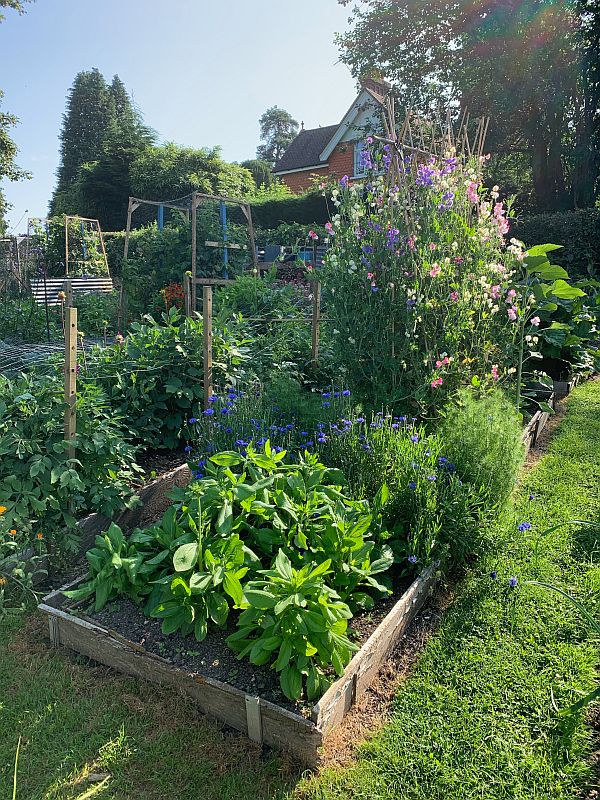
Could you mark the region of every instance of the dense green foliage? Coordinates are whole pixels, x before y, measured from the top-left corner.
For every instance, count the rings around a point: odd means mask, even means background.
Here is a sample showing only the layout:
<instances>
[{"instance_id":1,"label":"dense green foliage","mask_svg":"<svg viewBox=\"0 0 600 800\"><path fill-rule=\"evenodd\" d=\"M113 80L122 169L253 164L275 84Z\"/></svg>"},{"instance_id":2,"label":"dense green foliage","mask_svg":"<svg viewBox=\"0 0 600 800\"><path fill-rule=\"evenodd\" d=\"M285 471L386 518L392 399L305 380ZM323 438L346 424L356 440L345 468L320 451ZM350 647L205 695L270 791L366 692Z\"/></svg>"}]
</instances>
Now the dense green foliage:
<instances>
[{"instance_id":1,"label":"dense green foliage","mask_svg":"<svg viewBox=\"0 0 600 800\"><path fill-rule=\"evenodd\" d=\"M444 443L444 452L456 466L457 472L463 480L475 486L481 493L487 507L502 509L514 488L517 476L523 461L523 449L521 421L513 406L499 390L478 396L473 390L462 389L444 411L438 434Z\"/></svg>"},{"instance_id":2,"label":"dense green foliage","mask_svg":"<svg viewBox=\"0 0 600 800\"><path fill-rule=\"evenodd\" d=\"M107 347L95 349L88 358L85 371L80 374L80 383L89 386L97 385L105 392L113 412L120 418L126 419L129 430L135 440L147 447L177 448L183 425L203 396L202 333L202 320L181 317L173 307L159 325L152 317L145 317L141 323L133 323L128 335L123 341ZM213 338L213 379L220 384L234 383L244 375L243 364L248 359L247 338L239 323L234 320L214 330Z\"/></svg>"},{"instance_id":3,"label":"dense green foliage","mask_svg":"<svg viewBox=\"0 0 600 800\"><path fill-rule=\"evenodd\" d=\"M514 235L529 247L540 241L551 241L561 245L562 249L554 254L554 260L568 271L572 278L600 277L600 209L595 208L552 214L543 214L527 217L516 222L513 229Z\"/></svg>"},{"instance_id":4,"label":"dense green foliage","mask_svg":"<svg viewBox=\"0 0 600 800\"><path fill-rule=\"evenodd\" d=\"M64 386L58 369L54 375L20 375L11 380L0 375L0 456L2 463L2 481L0 485L0 503L7 507L6 518L13 528L28 535L41 532L45 539L57 538L60 544L66 544L63 535L65 529L73 533L77 516L85 511L100 510L108 514L126 506L133 494L131 484L140 473L135 461L136 449L125 442L125 431L119 418L114 415L106 396L99 387L92 384L82 385L78 394L77 417L76 458L70 458L63 428L64 404Z\"/></svg>"}]
</instances>

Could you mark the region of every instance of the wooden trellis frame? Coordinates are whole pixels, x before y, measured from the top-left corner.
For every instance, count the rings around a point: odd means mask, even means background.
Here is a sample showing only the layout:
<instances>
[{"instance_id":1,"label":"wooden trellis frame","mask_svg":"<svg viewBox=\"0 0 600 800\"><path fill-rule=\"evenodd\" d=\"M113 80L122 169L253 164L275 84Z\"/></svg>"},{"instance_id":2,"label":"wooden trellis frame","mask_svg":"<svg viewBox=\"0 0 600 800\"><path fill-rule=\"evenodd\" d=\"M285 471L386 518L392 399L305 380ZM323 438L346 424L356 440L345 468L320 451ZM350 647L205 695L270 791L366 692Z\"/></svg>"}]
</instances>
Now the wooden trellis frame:
<instances>
[{"instance_id":1,"label":"wooden trellis frame","mask_svg":"<svg viewBox=\"0 0 600 800\"><path fill-rule=\"evenodd\" d=\"M181 199L170 201L154 201L133 197L129 197L123 258L127 259L128 255L132 218L133 213L142 205L148 205L160 208L168 208L178 211L186 221L191 217L191 280L189 305L192 312L196 310L197 288L197 252L198 248L197 235L197 209L202 202L211 201L216 201L223 204L238 205L247 221L247 230L254 274L258 276L258 265L253 224L250 204L244 200L224 196L194 192ZM228 244L225 240L222 244L211 242L205 242L205 246L218 246L231 249L239 249L240 245ZM123 303L123 291L121 287L121 307Z\"/></svg>"}]
</instances>

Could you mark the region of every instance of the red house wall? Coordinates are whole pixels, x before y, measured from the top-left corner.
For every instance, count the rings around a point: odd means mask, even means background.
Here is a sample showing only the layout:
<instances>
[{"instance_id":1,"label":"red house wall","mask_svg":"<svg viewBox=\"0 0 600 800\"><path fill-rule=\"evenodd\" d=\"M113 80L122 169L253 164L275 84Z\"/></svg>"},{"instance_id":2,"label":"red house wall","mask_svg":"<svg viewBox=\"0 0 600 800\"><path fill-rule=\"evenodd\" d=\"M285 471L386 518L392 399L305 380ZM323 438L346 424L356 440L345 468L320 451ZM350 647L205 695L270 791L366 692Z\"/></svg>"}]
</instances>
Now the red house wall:
<instances>
[{"instance_id":1,"label":"red house wall","mask_svg":"<svg viewBox=\"0 0 600 800\"><path fill-rule=\"evenodd\" d=\"M315 171L310 169L281 175L281 179L290 189L294 194L299 194L311 189L315 179L323 180L329 177L340 178L345 175L352 177L354 173L354 142L345 142L336 146L329 159L327 168Z\"/></svg>"}]
</instances>

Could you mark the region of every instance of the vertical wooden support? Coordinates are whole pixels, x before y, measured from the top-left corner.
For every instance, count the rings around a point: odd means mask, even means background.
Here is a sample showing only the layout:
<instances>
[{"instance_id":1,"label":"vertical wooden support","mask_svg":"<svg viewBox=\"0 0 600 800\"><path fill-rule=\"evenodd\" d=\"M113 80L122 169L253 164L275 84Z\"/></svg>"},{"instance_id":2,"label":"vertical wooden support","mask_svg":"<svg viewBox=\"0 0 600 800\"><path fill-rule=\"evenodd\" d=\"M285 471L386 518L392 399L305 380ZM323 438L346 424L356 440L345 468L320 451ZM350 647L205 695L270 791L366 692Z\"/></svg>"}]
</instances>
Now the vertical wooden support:
<instances>
[{"instance_id":1,"label":"vertical wooden support","mask_svg":"<svg viewBox=\"0 0 600 800\"><path fill-rule=\"evenodd\" d=\"M248 738L260 744L263 742L262 727L262 717L260 703L260 698L254 696L246 695L245 699L247 727L248 731Z\"/></svg>"},{"instance_id":2,"label":"vertical wooden support","mask_svg":"<svg viewBox=\"0 0 600 800\"><path fill-rule=\"evenodd\" d=\"M189 274L185 273L183 277L184 303L184 312L186 317L192 317L191 294L191 277Z\"/></svg>"},{"instance_id":3,"label":"vertical wooden support","mask_svg":"<svg viewBox=\"0 0 600 800\"><path fill-rule=\"evenodd\" d=\"M210 406L209 397L213 394L212 375L212 341L213 337L212 330L212 304L213 300L212 293L212 286L203 286L203 363L204 385L204 408L206 409Z\"/></svg>"},{"instance_id":4,"label":"vertical wooden support","mask_svg":"<svg viewBox=\"0 0 600 800\"><path fill-rule=\"evenodd\" d=\"M72 281L68 279L63 282L63 291L65 295L64 303L65 307L73 307L74 303L74 297L73 292Z\"/></svg>"},{"instance_id":5,"label":"vertical wooden support","mask_svg":"<svg viewBox=\"0 0 600 800\"><path fill-rule=\"evenodd\" d=\"M64 378L64 397L66 405L64 417L64 440L69 443L68 452L68 458L74 458L75 454L74 444L76 433L76 387L77 365L77 309L73 307L65 307L65 355Z\"/></svg>"},{"instance_id":6,"label":"vertical wooden support","mask_svg":"<svg viewBox=\"0 0 600 800\"><path fill-rule=\"evenodd\" d=\"M191 268L192 278L191 305L192 313L196 311L196 298L197 286L196 282L197 274L197 212L198 200L197 193L192 193L191 210Z\"/></svg>"},{"instance_id":7,"label":"vertical wooden support","mask_svg":"<svg viewBox=\"0 0 600 800\"><path fill-rule=\"evenodd\" d=\"M69 275L69 233L68 235L69 218L67 215L65 218L65 275Z\"/></svg>"},{"instance_id":8,"label":"vertical wooden support","mask_svg":"<svg viewBox=\"0 0 600 800\"><path fill-rule=\"evenodd\" d=\"M220 220L224 245L223 252L223 264L224 262L223 278L227 280L228 278L228 268L229 258L227 244L228 239L227 224L227 210L225 202L222 199L219 203Z\"/></svg>"},{"instance_id":9,"label":"vertical wooden support","mask_svg":"<svg viewBox=\"0 0 600 800\"><path fill-rule=\"evenodd\" d=\"M314 282L313 295L312 322L312 363L314 367L318 363L320 328L321 304L321 285L319 281Z\"/></svg>"},{"instance_id":10,"label":"vertical wooden support","mask_svg":"<svg viewBox=\"0 0 600 800\"><path fill-rule=\"evenodd\" d=\"M258 258L256 248L253 223L252 219L251 208L249 204L241 204L241 208L247 220L248 226L248 234L252 257L253 268L255 276L258 276L259 272L258 265Z\"/></svg>"},{"instance_id":11,"label":"vertical wooden support","mask_svg":"<svg viewBox=\"0 0 600 800\"><path fill-rule=\"evenodd\" d=\"M119 334L123 330L125 319L125 292L124 287L123 264L121 270L121 275L119 293L119 306L117 326L117 331ZM123 262L126 262L128 258L129 244L132 219L132 214L134 210L134 198L129 196L125 236L123 256Z\"/></svg>"}]
</instances>

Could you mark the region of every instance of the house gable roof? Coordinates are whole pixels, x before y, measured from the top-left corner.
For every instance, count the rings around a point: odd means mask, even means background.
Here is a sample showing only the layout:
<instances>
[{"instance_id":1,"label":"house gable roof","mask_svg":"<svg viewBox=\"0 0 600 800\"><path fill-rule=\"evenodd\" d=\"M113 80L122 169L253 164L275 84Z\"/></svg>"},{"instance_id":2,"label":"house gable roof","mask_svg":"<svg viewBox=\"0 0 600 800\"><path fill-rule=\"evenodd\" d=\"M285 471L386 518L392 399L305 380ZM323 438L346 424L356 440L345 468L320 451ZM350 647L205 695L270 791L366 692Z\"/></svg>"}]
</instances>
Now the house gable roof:
<instances>
[{"instance_id":1,"label":"house gable roof","mask_svg":"<svg viewBox=\"0 0 600 800\"><path fill-rule=\"evenodd\" d=\"M307 130L302 130L291 143L283 155L275 165L274 173L284 172L303 169L322 165L320 158L321 153L338 130L339 124Z\"/></svg>"}]
</instances>

